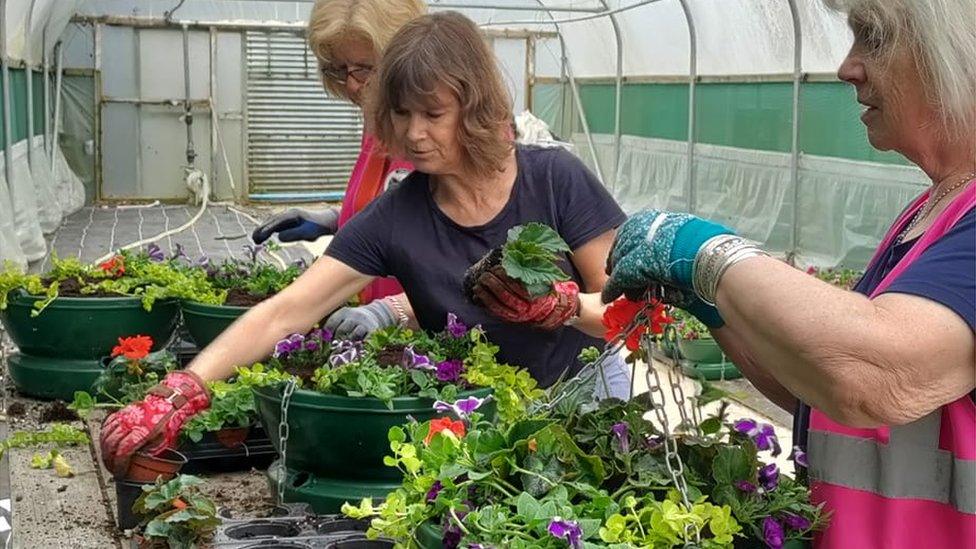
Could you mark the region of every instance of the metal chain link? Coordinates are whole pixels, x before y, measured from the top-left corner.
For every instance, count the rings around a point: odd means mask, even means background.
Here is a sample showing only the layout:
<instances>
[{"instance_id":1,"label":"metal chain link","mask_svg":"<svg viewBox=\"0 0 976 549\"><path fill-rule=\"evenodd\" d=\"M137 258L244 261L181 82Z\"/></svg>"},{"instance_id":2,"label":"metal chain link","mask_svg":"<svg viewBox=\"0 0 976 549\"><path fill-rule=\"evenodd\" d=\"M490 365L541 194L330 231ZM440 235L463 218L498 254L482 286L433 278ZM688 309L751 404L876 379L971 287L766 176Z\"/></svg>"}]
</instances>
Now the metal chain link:
<instances>
[{"instance_id":1,"label":"metal chain link","mask_svg":"<svg viewBox=\"0 0 976 549\"><path fill-rule=\"evenodd\" d=\"M296 380L290 379L287 383L282 394L280 419L278 428L279 446L279 450L281 457L281 464L280 473L277 484L277 503L280 505L284 503L284 496L285 484L288 470L286 465L287 447L290 431L288 423L288 409L292 395L296 387Z\"/></svg>"}]
</instances>

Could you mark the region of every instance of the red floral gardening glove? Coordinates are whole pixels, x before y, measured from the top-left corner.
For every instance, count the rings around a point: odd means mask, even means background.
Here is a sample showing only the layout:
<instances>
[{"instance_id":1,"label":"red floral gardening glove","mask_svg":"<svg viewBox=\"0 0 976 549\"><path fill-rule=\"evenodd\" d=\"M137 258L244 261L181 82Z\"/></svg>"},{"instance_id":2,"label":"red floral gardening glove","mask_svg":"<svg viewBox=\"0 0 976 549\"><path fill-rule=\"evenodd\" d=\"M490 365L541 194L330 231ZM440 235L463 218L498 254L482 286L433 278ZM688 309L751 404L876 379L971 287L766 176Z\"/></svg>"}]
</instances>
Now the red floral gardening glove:
<instances>
[{"instance_id":1,"label":"red floral gardening glove","mask_svg":"<svg viewBox=\"0 0 976 549\"><path fill-rule=\"evenodd\" d=\"M574 281L558 282L553 285L553 292L540 297L532 297L522 283L508 276L501 266L495 266L484 273L478 278L473 291L486 309L494 316L511 323L526 323L542 329L551 330L561 327L579 311L579 287Z\"/></svg>"},{"instance_id":2,"label":"red floral gardening glove","mask_svg":"<svg viewBox=\"0 0 976 549\"><path fill-rule=\"evenodd\" d=\"M148 453L155 455L173 445L184 423L192 416L209 407L210 395L203 381L195 374L189 371L177 371L168 373L161 383L151 388L144 400L132 403L107 418L102 426L100 440L103 461L107 469L116 477L123 477L128 469L130 459L136 451L146 448Z\"/></svg>"}]
</instances>

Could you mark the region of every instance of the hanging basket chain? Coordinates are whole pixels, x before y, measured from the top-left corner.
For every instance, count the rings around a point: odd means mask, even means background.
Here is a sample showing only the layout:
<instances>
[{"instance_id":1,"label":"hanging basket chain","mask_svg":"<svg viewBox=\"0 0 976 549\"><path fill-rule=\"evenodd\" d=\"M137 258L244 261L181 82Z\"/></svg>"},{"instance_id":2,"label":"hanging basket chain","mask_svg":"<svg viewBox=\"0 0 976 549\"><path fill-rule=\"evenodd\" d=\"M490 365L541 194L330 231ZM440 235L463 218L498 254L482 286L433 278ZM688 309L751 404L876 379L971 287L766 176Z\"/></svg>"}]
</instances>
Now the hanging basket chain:
<instances>
[{"instance_id":1,"label":"hanging basket chain","mask_svg":"<svg viewBox=\"0 0 976 549\"><path fill-rule=\"evenodd\" d=\"M280 412L280 419L278 428L279 448L281 459L281 465L280 474L277 480L277 501L278 505L284 504L284 495L287 472L286 460L287 454L287 447L290 431L288 420L288 410L291 398L296 386L296 380L290 379L285 386L282 396Z\"/></svg>"}]
</instances>

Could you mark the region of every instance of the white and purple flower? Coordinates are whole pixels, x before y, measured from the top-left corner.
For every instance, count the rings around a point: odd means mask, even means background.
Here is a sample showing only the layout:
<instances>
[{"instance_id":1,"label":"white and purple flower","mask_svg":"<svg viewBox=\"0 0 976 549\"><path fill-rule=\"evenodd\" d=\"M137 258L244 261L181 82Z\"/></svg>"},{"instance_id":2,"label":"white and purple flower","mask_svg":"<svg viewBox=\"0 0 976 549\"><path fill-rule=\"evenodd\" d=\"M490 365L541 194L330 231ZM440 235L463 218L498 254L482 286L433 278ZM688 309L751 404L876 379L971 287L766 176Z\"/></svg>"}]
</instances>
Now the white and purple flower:
<instances>
[{"instance_id":1,"label":"white and purple flower","mask_svg":"<svg viewBox=\"0 0 976 549\"><path fill-rule=\"evenodd\" d=\"M296 333L288 337L279 341L275 346L273 356L276 358L284 358L293 353L302 350L305 338L302 334Z\"/></svg>"},{"instance_id":2,"label":"white and purple flower","mask_svg":"<svg viewBox=\"0 0 976 549\"><path fill-rule=\"evenodd\" d=\"M433 408L437 411L443 413L453 413L461 419L468 419L472 413L482 406L486 402L491 399L491 394L483 399L478 398L474 396L470 396L466 398L457 400L453 403L449 403L439 400L435 401Z\"/></svg>"},{"instance_id":3,"label":"white and purple flower","mask_svg":"<svg viewBox=\"0 0 976 549\"><path fill-rule=\"evenodd\" d=\"M330 366L334 368L354 362L360 357L361 351L358 343L344 340L332 341L332 354L329 359Z\"/></svg>"},{"instance_id":4,"label":"white and purple flower","mask_svg":"<svg viewBox=\"0 0 976 549\"><path fill-rule=\"evenodd\" d=\"M458 317L453 313L448 312L446 329L449 335L455 339L459 339L463 337L468 333L468 329L465 324L458 320Z\"/></svg>"},{"instance_id":5,"label":"white and purple flower","mask_svg":"<svg viewBox=\"0 0 976 549\"><path fill-rule=\"evenodd\" d=\"M792 453L790 457L794 462L796 466L807 468L809 467L809 463L807 457L807 453L799 446L794 446Z\"/></svg>"},{"instance_id":6,"label":"white and purple flower","mask_svg":"<svg viewBox=\"0 0 976 549\"><path fill-rule=\"evenodd\" d=\"M615 437L614 440L619 451L624 454L629 453L630 446L629 435L629 428L628 424L624 422L614 424L611 428L611 431Z\"/></svg>"},{"instance_id":7,"label":"white and purple flower","mask_svg":"<svg viewBox=\"0 0 976 549\"><path fill-rule=\"evenodd\" d=\"M773 491L777 488L779 480L779 471L776 463L771 463L760 468L758 474L758 482L765 492L769 492Z\"/></svg>"},{"instance_id":8,"label":"white and purple flower","mask_svg":"<svg viewBox=\"0 0 976 549\"><path fill-rule=\"evenodd\" d=\"M557 538L566 540L569 546L574 549L583 549L582 533L582 529L576 521L568 520L564 520L556 515L551 521L547 529L549 534Z\"/></svg>"},{"instance_id":9,"label":"white and purple flower","mask_svg":"<svg viewBox=\"0 0 976 549\"><path fill-rule=\"evenodd\" d=\"M161 248L155 243L150 243L147 248L147 254L149 259L154 262L161 262L165 260L165 256Z\"/></svg>"},{"instance_id":10,"label":"white and purple flower","mask_svg":"<svg viewBox=\"0 0 976 549\"><path fill-rule=\"evenodd\" d=\"M734 423L734 429L738 432L747 436L754 442L759 450L772 450L772 455L777 456L782 452L773 426L767 423L760 423L752 419L740 419Z\"/></svg>"},{"instance_id":11,"label":"white and purple flower","mask_svg":"<svg viewBox=\"0 0 976 549\"><path fill-rule=\"evenodd\" d=\"M431 360L428 356L415 352L412 346L409 346L404 349L401 361L402 366L407 369L419 369L436 370L436 366L433 365Z\"/></svg>"}]
</instances>

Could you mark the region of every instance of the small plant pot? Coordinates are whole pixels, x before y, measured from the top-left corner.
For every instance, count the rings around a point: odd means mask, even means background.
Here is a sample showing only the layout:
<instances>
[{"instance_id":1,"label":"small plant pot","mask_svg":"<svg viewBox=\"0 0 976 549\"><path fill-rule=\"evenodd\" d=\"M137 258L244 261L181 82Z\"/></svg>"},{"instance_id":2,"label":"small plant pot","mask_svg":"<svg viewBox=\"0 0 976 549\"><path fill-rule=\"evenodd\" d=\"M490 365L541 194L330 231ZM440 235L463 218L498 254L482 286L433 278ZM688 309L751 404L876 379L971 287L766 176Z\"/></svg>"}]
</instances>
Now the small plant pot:
<instances>
[{"instance_id":1,"label":"small plant pot","mask_svg":"<svg viewBox=\"0 0 976 549\"><path fill-rule=\"evenodd\" d=\"M142 487L155 485L153 482L135 482L123 480L116 480L115 484L115 488L117 499L117 509L118 525L120 529L125 530L134 529L141 521L141 517L133 511L133 506L136 501L143 493Z\"/></svg>"},{"instance_id":2,"label":"small plant pot","mask_svg":"<svg viewBox=\"0 0 976 549\"><path fill-rule=\"evenodd\" d=\"M234 540L240 540L285 538L296 537L301 533L301 528L294 523L288 522L269 520L256 520L245 523L228 527L224 532L226 536Z\"/></svg>"},{"instance_id":3,"label":"small plant pot","mask_svg":"<svg viewBox=\"0 0 976 549\"><path fill-rule=\"evenodd\" d=\"M422 549L441 549L443 546L443 530L440 525L433 522L425 522L418 527L415 532L414 539L417 543L418 547Z\"/></svg>"},{"instance_id":4,"label":"small plant pot","mask_svg":"<svg viewBox=\"0 0 976 549\"><path fill-rule=\"evenodd\" d=\"M697 363L685 360L681 362L681 366L683 373L689 377L698 378L710 381L715 381L734 380L742 377L741 373L733 363L729 361L722 363Z\"/></svg>"},{"instance_id":5,"label":"small plant pot","mask_svg":"<svg viewBox=\"0 0 976 549\"><path fill-rule=\"evenodd\" d=\"M172 449L167 449L158 456L152 456L141 452L134 454L124 480L132 482L154 482L160 477L164 480L169 480L175 477L179 471L188 460L184 455Z\"/></svg>"},{"instance_id":6,"label":"small plant pot","mask_svg":"<svg viewBox=\"0 0 976 549\"><path fill-rule=\"evenodd\" d=\"M190 301L181 302L182 315L185 325L191 337L198 347L202 349L208 345L238 318L250 310L251 307L223 305L212 305Z\"/></svg>"},{"instance_id":7,"label":"small plant pot","mask_svg":"<svg viewBox=\"0 0 976 549\"><path fill-rule=\"evenodd\" d=\"M220 444L226 448L235 448L244 443L248 436L250 431L250 426L245 427L225 428L220 430L215 433L215 438Z\"/></svg>"}]
</instances>

